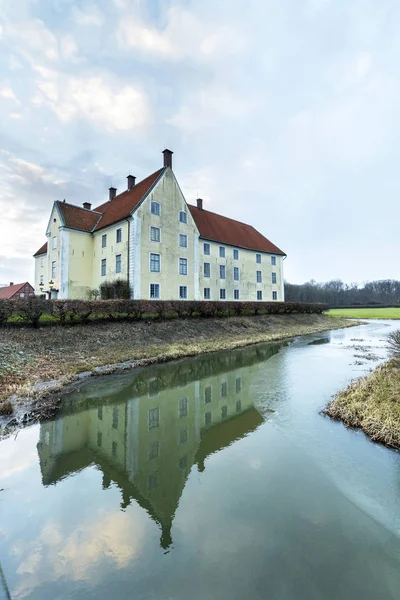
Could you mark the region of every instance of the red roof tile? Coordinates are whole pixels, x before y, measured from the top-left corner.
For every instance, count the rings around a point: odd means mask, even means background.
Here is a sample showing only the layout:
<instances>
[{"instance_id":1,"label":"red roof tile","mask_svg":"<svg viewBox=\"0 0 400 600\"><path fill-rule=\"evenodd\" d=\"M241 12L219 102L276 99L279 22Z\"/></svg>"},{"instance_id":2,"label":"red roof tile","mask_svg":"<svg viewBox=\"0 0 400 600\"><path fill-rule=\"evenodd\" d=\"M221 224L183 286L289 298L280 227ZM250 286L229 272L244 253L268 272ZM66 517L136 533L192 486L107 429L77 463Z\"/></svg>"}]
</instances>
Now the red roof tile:
<instances>
[{"instance_id":1,"label":"red roof tile","mask_svg":"<svg viewBox=\"0 0 400 600\"><path fill-rule=\"evenodd\" d=\"M24 283L14 284L15 285L0 288L0 299L9 299L11 298L21 290L25 285L29 285L30 289L30 292L33 293L34 291L33 287L28 283L30 282L22 282Z\"/></svg>"},{"instance_id":2,"label":"red roof tile","mask_svg":"<svg viewBox=\"0 0 400 600\"><path fill-rule=\"evenodd\" d=\"M61 213L64 223L66 227L83 231L91 232L94 228L101 217L101 213L85 209L75 205L57 201L56 203Z\"/></svg>"},{"instance_id":3,"label":"red roof tile","mask_svg":"<svg viewBox=\"0 0 400 600\"><path fill-rule=\"evenodd\" d=\"M285 253L276 246L250 225L225 217L209 211L199 209L195 206L189 204L189 208L202 238L234 246L286 256Z\"/></svg>"},{"instance_id":4,"label":"red roof tile","mask_svg":"<svg viewBox=\"0 0 400 600\"><path fill-rule=\"evenodd\" d=\"M42 254L46 254L47 252L47 242L41 246L41 248L32 256L38 256Z\"/></svg>"},{"instance_id":5,"label":"red roof tile","mask_svg":"<svg viewBox=\"0 0 400 600\"><path fill-rule=\"evenodd\" d=\"M142 199L150 190L164 171L166 169L162 168L157 171L140 182L128 190L118 195L112 200L101 205L94 210L103 214L103 216L94 229L96 231L128 217L134 208L139 204Z\"/></svg>"}]
</instances>

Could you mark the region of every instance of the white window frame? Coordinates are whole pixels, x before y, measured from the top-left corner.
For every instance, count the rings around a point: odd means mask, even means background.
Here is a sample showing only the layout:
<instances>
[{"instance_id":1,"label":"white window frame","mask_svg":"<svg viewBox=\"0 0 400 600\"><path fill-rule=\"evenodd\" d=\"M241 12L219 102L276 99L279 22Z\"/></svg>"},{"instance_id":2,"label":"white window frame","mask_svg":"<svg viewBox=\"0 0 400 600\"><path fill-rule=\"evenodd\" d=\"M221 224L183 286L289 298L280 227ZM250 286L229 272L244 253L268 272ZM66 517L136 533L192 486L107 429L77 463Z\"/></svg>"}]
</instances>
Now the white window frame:
<instances>
[{"instance_id":1,"label":"white window frame","mask_svg":"<svg viewBox=\"0 0 400 600\"><path fill-rule=\"evenodd\" d=\"M183 286L179 286L178 293L179 300L187 300L188 298L188 286L184 285ZM185 289L186 291L186 297L181 297L181 289Z\"/></svg>"},{"instance_id":2,"label":"white window frame","mask_svg":"<svg viewBox=\"0 0 400 600\"><path fill-rule=\"evenodd\" d=\"M160 283L153 282L149 284L149 298L152 299L160 299L161 292L160 294L160 292L161 288ZM158 297L152 297L151 294L151 286L154 286L158 288Z\"/></svg>"},{"instance_id":3,"label":"white window frame","mask_svg":"<svg viewBox=\"0 0 400 600\"><path fill-rule=\"evenodd\" d=\"M276 284L277 282L277 274L276 272L272 272L271 274L271 278L272 284Z\"/></svg>"},{"instance_id":4,"label":"white window frame","mask_svg":"<svg viewBox=\"0 0 400 600\"><path fill-rule=\"evenodd\" d=\"M226 258L226 247L224 246L219 246L219 258ZM221 253L222 250L222 255Z\"/></svg>"},{"instance_id":5,"label":"white window frame","mask_svg":"<svg viewBox=\"0 0 400 600\"><path fill-rule=\"evenodd\" d=\"M262 283L262 272L261 270L257 270L256 273L256 283Z\"/></svg>"},{"instance_id":6,"label":"white window frame","mask_svg":"<svg viewBox=\"0 0 400 600\"><path fill-rule=\"evenodd\" d=\"M102 277L106 276L107 268L107 258L106 260L105 258L101 260L101 277ZM105 271L103 274L103 266L105 267L104 270Z\"/></svg>"},{"instance_id":7,"label":"white window frame","mask_svg":"<svg viewBox=\"0 0 400 600\"><path fill-rule=\"evenodd\" d=\"M52 261L51 270L51 278L53 281L56 277L56 261Z\"/></svg>"},{"instance_id":8,"label":"white window frame","mask_svg":"<svg viewBox=\"0 0 400 600\"><path fill-rule=\"evenodd\" d=\"M40 284L44 284L44 276L42 275L40 275Z\"/></svg>"},{"instance_id":9,"label":"white window frame","mask_svg":"<svg viewBox=\"0 0 400 600\"><path fill-rule=\"evenodd\" d=\"M262 257L261 253L256 253L256 264L261 264L262 262Z\"/></svg>"},{"instance_id":10,"label":"white window frame","mask_svg":"<svg viewBox=\"0 0 400 600\"><path fill-rule=\"evenodd\" d=\"M178 236L178 244L180 248L188 248L188 236L187 234L179 233ZM182 245L181 242L181 238L185 238L186 245Z\"/></svg>"},{"instance_id":11,"label":"white window frame","mask_svg":"<svg viewBox=\"0 0 400 600\"><path fill-rule=\"evenodd\" d=\"M222 280L226 280L226 266L220 264L219 267L219 279ZM224 275L222 278L221 274L221 270L223 270Z\"/></svg>"},{"instance_id":12,"label":"white window frame","mask_svg":"<svg viewBox=\"0 0 400 600\"><path fill-rule=\"evenodd\" d=\"M178 274L182 276L187 276L188 274L188 259L185 257L179 257L178 262ZM186 267L186 273L182 273L181 270L181 261L185 261Z\"/></svg>"},{"instance_id":13,"label":"white window frame","mask_svg":"<svg viewBox=\"0 0 400 600\"><path fill-rule=\"evenodd\" d=\"M149 239L151 242L160 243L161 241L161 228L156 226L150 225L149 230ZM154 239L152 239L152 233L153 229L154 231L158 231L158 235L159 239L158 240Z\"/></svg>"},{"instance_id":14,"label":"white window frame","mask_svg":"<svg viewBox=\"0 0 400 600\"><path fill-rule=\"evenodd\" d=\"M154 273L161 273L161 257L160 253L150 252L149 255L149 272ZM151 257L152 255L160 257L159 258L159 270L157 271L152 270L151 267Z\"/></svg>"},{"instance_id":15,"label":"white window frame","mask_svg":"<svg viewBox=\"0 0 400 600\"><path fill-rule=\"evenodd\" d=\"M208 242L203 242L203 254L207 256L210 256L211 254L211 244ZM207 252L206 253L205 249L207 245L209 251Z\"/></svg>"},{"instance_id":16,"label":"white window frame","mask_svg":"<svg viewBox=\"0 0 400 600\"><path fill-rule=\"evenodd\" d=\"M240 281L240 271L239 267L234 267L233 272L233 280L236 281ZM237 279L235 276L236 272L237 274Z\"/></svg>"},{"instance_id":17,"label":"white window frame","mask_svg":"<svg viewBox=\"0 0 400 600\"><path fill-rule=\"evenodd\" d=\"M157 216L161 216L161 205L159 202L152 200L150 203L150 213ZM158 206L157 212L153 212L153 206Z\"/></svg>"},{"instance_id":18,"label":"white window frame","mask_svg":"<svg viewBox=\"0 0 400 600\"><path fill-rule=\"evenodd\" d=\"M121 243L122 241L122 228L117 228L116 231L116 243ZM118 235L120 234L120 239L118 239Z\"/></svg>"},{"instance_id":19,"label":"white window frame","mask_svg":"<svg viewBox=\"0 0 400 600\"><path fill-rule=\"evenodd\" d=\"M233 251L233 259L235 260L239 260L239 249L234 248ZM236 256L235 257L235 252L238 255Z\"/></svg>"},{"instance_id":20,"label":"white window frame","mask_svg":"<svg viewBox=\"0 0 400 600\"><path fill-rule=\"evenodd\" d=\"M240 298L240 293L239 289L234 289L234 300L239 300Z\"/></svg>"},{"instance_id":21,"label":"white window frame","mask_svg":"<svg viewBox=\"0 0 400 600\"><path fill-rule=\"evenodd\" d=\"M211 288L207 287L209 288L204 287L206 288L203 288L203 299L206 300L211 300ZM208 297L206 297L206 290L208 290Z\"/></svg>"},{"instance_id":22,"label":"white window frame","mask_svg":"<svg viewBox=\"0 0 400 600\"><path fill-rule=\"evenodd\" d=\"M122 254L117 254L115 257L116 260L115 265L115 272L117 273L121 273L122 271ZM119 258L119 271L118 268L118 256Z\"/></svg>"},{"instance_id":23,"label":"white window frame","mask_svg":"<svg viewBox=\"0 0 400 600\"><path fill-rule=\"evenodd\" d=\"M257 301L262 301L263 299L262 294L262 290L257 290ZM260 296L262 297L259 297Z\"/></svg>"},{"instance_id":24,"label":"white window frame","mask_svg":"<svg viewBox=\"0 0 400 600\"><path fill-rule=\"evenodd\" d=\"M272 291L272 300L276 301L277 299L278 301L277 292L277 291Z\"/></svg>"},{"instance_id":25,"label":"white window frame","mask_svg":"<svg viewBox=\"0 0 400 600\"><path fill-rule=\"evenodd\" d=\"M271 264L272 266L276 266L277 262L276 261L276 256L271 256Z\"/></svg>"},{"instance_id":26,"label":"white window frame","mask_svg":"<svg viewBox=\"0 0 400 600\"><path fill-rule=\"evenodd\" d=\"M179 222L186 225L188 221L187 216L187 212L183 210L179 210L179 214L178 216ZM184 220L181 219L181 216L184 215Z\"/></svg>"},{"instance_id":27,"label":"white window frame","mask_svg":"<svg viewBox=\"0 0 400 600\"><path fill-rule=\"evenodd\" d=\"M106 248L107 246L107 234L102 234L101 245L102 248Z\"/></svg>"},{"instance_id":28,"label":"white window frame","mask_svg":"<svg viewBox=\"0 0 400 600\"><path fill-rule=\"evenodd\" d=\"M203 274L204 278L211 278L211 263L205 262L203 264ZM208 265L209 269L209 273L210 274L206 275L206 265Z\"/></svg>"},{"instance_id":29,"label":"white window frame","mask_svg":"<svg viewBox=\"0 0 400 600\"><path fill-rule=\"evenodd\" d=\"M226 288L220 288L220 292L219 297L220 300L226 300ZM222 297L222 292L224 292L224 297Z\"/></svg>"},{"instance_id":30,"label":"white window frame","mask_svg":"<svg viewBox=\"0 0 400 600\"><path fill-rule=\"evenodd\" d=\"M44 257L41 257L40 262L40 267L43 268L44 266Z\"/></svg>"},{"instance_id":31,"label":"white window frame","mask_svg":"<svg viewBox=\"0 0 400 600\"><path fill-rule=\"evenodd\" d=\"M53 236L52 241L52 248L53 250L57 249L57 236Z\"/></svg>"}]
</instances>

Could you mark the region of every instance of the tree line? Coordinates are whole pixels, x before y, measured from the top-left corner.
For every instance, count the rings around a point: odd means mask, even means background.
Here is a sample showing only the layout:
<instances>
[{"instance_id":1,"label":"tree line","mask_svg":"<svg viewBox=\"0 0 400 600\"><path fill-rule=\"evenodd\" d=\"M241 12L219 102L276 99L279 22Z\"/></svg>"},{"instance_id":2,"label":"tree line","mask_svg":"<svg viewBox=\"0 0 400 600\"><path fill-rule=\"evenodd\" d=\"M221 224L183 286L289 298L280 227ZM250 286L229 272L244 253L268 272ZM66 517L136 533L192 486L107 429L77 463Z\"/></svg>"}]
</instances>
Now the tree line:
<instances>
[{"instance_id":1,"label":"tree line","mask_svg":"<svg viewBox=\"0 0 400 600\"><path fill-rule=\"evenodd\" d=\"M340 280L333 280L322 284L312 280L303 284L292 284L285 281L285 301L292 302L319 302L327 304L332 307L353 306L383 305L396 306L400 305L400 281L392 280L382 280L369 282L362 285L355 283L346 284Z\"/></svg>"}]
</instances>

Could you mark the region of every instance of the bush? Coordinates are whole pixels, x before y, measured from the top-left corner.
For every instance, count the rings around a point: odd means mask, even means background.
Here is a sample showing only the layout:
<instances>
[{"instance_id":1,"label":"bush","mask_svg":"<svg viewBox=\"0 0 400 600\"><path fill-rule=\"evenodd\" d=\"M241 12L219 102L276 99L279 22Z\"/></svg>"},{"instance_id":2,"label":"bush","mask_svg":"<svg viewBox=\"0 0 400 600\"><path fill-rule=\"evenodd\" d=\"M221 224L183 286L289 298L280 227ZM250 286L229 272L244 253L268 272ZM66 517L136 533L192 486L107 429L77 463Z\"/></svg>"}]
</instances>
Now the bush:
<instances>
[{"instance_id":1,"label":"bush","mask_svg":"<svg viewBox=\"0 0 400 600\"><path fill-rule=\"evenodd\" d=\"M397 359L400 359L400 330L399 330L392 332L388 337L388 344L390 355Z\"/></svg>"},{"instance_id":2,"label":"bush","mask_svg":"<svg viewBox=\"0 0 400 600\"><path fill-rule=\"evenodd\" d=\"M102 300L115 299L130 299L130 288L128 280L120 278L115 280L111 282L105 282L100 285L100 296Z\"/></svg>"},{"instance_id":3,"label":"bush","mask_svg":"<svg viewBox=\"0 0 400 600\"><path fill-rule=\"evenodd\" d=\"M33 296L31 297L13 300L13 312L22 320L33 325L34 327L38 327L40 318L43 314L53 314L53 302L40 297Z\"/></svg>"},{"instance_id":4,"label":"bush","mask_svg":"<svg viewBox=\"0 0 400 600\"><path fill-rule=\"evenodd\" d=\"M2 300L0 300L0 325L3 325L10 318L14 311L14 306L13 301L6 299Z\"/></svg>"}]
</instances>

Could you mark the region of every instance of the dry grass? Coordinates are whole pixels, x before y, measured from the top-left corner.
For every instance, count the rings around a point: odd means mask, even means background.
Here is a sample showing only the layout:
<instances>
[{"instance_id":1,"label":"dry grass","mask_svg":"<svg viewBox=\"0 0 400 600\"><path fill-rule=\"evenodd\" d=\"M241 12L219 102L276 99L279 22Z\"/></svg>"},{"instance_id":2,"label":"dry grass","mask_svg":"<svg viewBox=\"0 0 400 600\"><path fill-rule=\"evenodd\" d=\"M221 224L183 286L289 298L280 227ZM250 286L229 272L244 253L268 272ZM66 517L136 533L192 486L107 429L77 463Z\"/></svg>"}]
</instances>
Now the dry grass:
<instances>
[{"instance_id":1,"label":"dry grass","mask_svg":"<svg viewBox=\"0 0 400 600\"><path fill-rule=\"evenodd\" d=\"M352 383L346 390L339 392L335 398L328 405L325 413L331 417L342 421L348 427L360 428L374 441L382 443L395 448L400 448L400 362L393 360L375 369L373 373Z\"/></svg>"},{"instance_id":2,"label":"dry grass","mask_svg":"<svg viewBox=\"0 0 400 600\"><path fill-rule=\"evenodd\" d=\"M11 402L7 401L1 402L0 400L0 416L7 416L12 414L13 410L13 408Z\"/></svg>"},{"instance_id":3,"label":"dry grass","mask_svg":"<svg viewBox=\"0 0 400 600\"><path fill-rule=\"evenodd\" d=\"M131 322L100 324L75 327L58 327L35 330L30 328L16 329L4 329L0 334L0 401L12 395L31 396L31 386L41 381L61 378L66 384L75 373L92 370L94 367L118 363L128 360L153 357L161 361L208 352L239 347L259 342L270 341L331 329L350 326L352 322L322 315L266 315L253 317L234 317L222 319L195 319L154 322Z\"/></svg>"}]
</instances>

